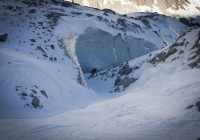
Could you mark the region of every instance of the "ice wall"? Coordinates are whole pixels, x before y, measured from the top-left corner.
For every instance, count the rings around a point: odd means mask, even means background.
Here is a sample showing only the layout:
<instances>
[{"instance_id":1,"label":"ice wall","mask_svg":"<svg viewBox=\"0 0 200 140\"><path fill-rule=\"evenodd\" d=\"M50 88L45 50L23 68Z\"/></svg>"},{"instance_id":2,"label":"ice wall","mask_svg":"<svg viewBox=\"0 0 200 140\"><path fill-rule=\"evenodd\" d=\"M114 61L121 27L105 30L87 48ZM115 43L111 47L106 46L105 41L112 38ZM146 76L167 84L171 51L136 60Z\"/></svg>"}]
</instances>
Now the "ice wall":
<instances>
[{"instance_id":1,"label":"ice wall","mask_svg":"<svg viewBox=\"0 0 200 140\"><path fill-rule=\"evenodd\" d=\"M75 53L77 57L83 72L90 72L92 68L96 67L99 70L104 69L110 67L114 65L118 65L126 61L130 60L148 53L156 49L155 45L146 41L142 39L134 38L129 36L124 39L123 40L120 34L113 36L110 34L106 32L99 29L89 29L91 30L87 30L84 34L78 35L80 36L76 39L75 48Z\"/></svg>"}]
</instances>

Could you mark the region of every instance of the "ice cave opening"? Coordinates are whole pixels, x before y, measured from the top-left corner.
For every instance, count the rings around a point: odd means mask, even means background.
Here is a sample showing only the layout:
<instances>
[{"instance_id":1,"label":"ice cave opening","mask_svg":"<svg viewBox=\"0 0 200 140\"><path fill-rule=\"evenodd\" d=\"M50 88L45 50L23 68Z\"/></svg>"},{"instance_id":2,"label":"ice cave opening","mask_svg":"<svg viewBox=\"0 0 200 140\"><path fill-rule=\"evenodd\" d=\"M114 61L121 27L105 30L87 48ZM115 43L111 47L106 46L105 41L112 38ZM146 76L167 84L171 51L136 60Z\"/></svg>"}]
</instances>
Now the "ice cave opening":
<instances>
[{"instance_id":1,"label":"ice cave opening","mask_svg":"<svg viewBox=\"0 0 200 140\"><path fill-rule=\"evenodd\" d=\"M116 66L121 64L127 61L143 55L155 50L156 50L156 48L155 44L153 44L142 39L129 36L127 36L123 39L120 33L115 36L105 31L103 31L99 29L91 29L89 30L88 30L84 33L78 36L75 42L75 54L77 58L83 73L90 73L92 68L97 68L98 71L109 68L112 66Z\"/></svg>"}]
</instances>

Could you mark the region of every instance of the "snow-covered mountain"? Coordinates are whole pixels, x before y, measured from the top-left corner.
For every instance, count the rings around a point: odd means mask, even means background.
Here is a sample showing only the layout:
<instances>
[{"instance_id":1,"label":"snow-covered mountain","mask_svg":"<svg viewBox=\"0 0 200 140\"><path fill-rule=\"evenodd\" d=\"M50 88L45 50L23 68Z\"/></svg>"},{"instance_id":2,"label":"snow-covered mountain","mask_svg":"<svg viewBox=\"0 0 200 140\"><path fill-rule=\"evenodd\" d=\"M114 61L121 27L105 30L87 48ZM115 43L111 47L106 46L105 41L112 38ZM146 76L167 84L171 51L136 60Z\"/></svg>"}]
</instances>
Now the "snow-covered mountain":
<instances>
[{"instance_id":1,"label":"snow-covered mountain","mask_svg":"<svg viewBox=\"0 0 200 140\"><path fill-rule=\"evenodd\" d=\"M110 97L105 100L87 107L57 115L46 119L12 119L0 120L1 125L0 130L1 133L0 138L5 139L70 139L79 139L83 140L94 139L100 140L105 139L113 140L118 139L122 140L127 139L150 140L148 139L161 140L159 139L166 140L170 139L177 140L199 139L199 127L200 123L199 119L200 115L200 92L200 73L199 69L200 63L199 59L200 41L200 28L193 28L184 35L173 45L158 51L156 51L131 61L119 67L117 67L98 73L98 76L89 79L90 85L96 90L94 91L103 92L98 89L105 88L109 88L109 82L119 76L123 79L123 77L134 78L139 78L135 82L127 88L124 80L120 81L114 86L121 86L122 89L126 89L120 96L110 99ZM129 66L128 70L123 68ZM120 82L124 84L119 85Z\"/></svg>"},{"instance_id":2,"label":"snow-covered mountain","mask_svg":"<svg viewBox=\"0 0 200 140\"><path fill-rule=\"evenodd\" d=\"M156 140L161 139L165 140L172 139L199 139L200 116L199 112L200 106L200 79L199 62L200 27L189 28L174 18L154 13L137 13L126 16L115 13L108 9L103 11L66 2L51 1L3 0L0 4L0 24L0 135L0 139L84 139L122 139L139 139L143 140L152 139ZM95 66L98 70L97 76L93 77L88 73Z\"/></svg>"},{"instance_id":3,"label":"snow-covered mountain","mask_svg":"<svg viewBox=\"0 0 200 140\"><path fill-rule=\"evenodd\" d=\"M84 6L95 7L93 8L104 9L113 9L111 10L118 12L116 13L126 14L136 12L155 12L166 15L177 17L188 17L188 16L192 17L196 16L200 16L200 1L196 0L66 0L68 1L80 4Z\"/></svg>"},{"instance_id":4,"label":"snow-covered mountain","mask_svg":"<svg viewBox=\"0 0 200 140\"><path fill-rule=\"evenodd\" d=\"M55 101L60 100L56 106L63 103L69 103L66 108L70 108L73 96L86 96L78 89L82 86L75 87L77 81L83 85L88 86L84 79L83 72L88 72L94 67L100 70L121 64L122 63L174 43L178 37L188 30L189 28L173 18L155 14L138 13L131 17L125 17L121 15L110 13L110 11L101 11L75 5L68 3L60 3L33 1L35 2L25 1L1 1L1 26L0 30L2 40L5 36L5 41L1 42L1 92L1 112L24 110L28 110L25 108L38 107L43 107L47 109L52 105L54 109ZM77 88L79 91L72 91ZM80 98L78 102L82 102Z\"/></svg>"}]
</instances>

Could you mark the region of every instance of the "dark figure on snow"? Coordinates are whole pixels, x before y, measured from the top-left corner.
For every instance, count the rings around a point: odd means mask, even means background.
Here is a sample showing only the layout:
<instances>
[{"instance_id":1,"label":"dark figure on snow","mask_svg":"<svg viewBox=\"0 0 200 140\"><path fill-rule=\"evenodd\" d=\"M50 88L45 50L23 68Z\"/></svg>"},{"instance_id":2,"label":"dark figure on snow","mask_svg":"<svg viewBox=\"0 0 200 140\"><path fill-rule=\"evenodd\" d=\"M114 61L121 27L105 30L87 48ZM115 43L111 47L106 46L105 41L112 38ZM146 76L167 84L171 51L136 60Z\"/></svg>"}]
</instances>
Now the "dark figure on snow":
<instances>
[{"instance_id":1,"label":"dark figure on snow","mask_svg":"<svg viewBox=\"0 0 200 140\"><path fill-rule=\"evenodd\" d=\"M92 74L92 76L97 75L97 70L98 69L94 68L92 70L91 76Z\"/></svg>"}]
</instances>

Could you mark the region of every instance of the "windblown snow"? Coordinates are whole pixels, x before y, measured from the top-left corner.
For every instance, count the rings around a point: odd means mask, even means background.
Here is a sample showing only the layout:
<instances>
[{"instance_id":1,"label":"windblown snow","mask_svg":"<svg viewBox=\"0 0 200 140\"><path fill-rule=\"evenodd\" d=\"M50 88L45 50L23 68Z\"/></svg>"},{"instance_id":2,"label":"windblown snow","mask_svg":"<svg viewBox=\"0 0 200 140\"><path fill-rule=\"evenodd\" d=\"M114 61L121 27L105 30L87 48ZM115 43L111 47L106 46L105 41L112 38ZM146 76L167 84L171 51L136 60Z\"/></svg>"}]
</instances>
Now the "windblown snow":
<instances>
[{"instance_id":1,"label":"windblown snow","mask_svg":"<svg viewBox=\"0 0 200 140\"><path fill-rule=\"evenodd\" d=\"M200 136L200 63L200 27L194 27L190 28L173 18L157 14L145 13L134 13L132 17L127 17L107 11L102 11L65 2L39 1L30 2L26 0L20 1L10 1L0 1L0 16L1 20L0 37L0 139L40 140L44 139L89 140L97 139L120 140L167 140L171 139L176 140L198 140ZM91 76L89 72L95 66L98 70L97 76ZM88 4L87 0L83 3Z\"/></svg>"}]
</instances>

